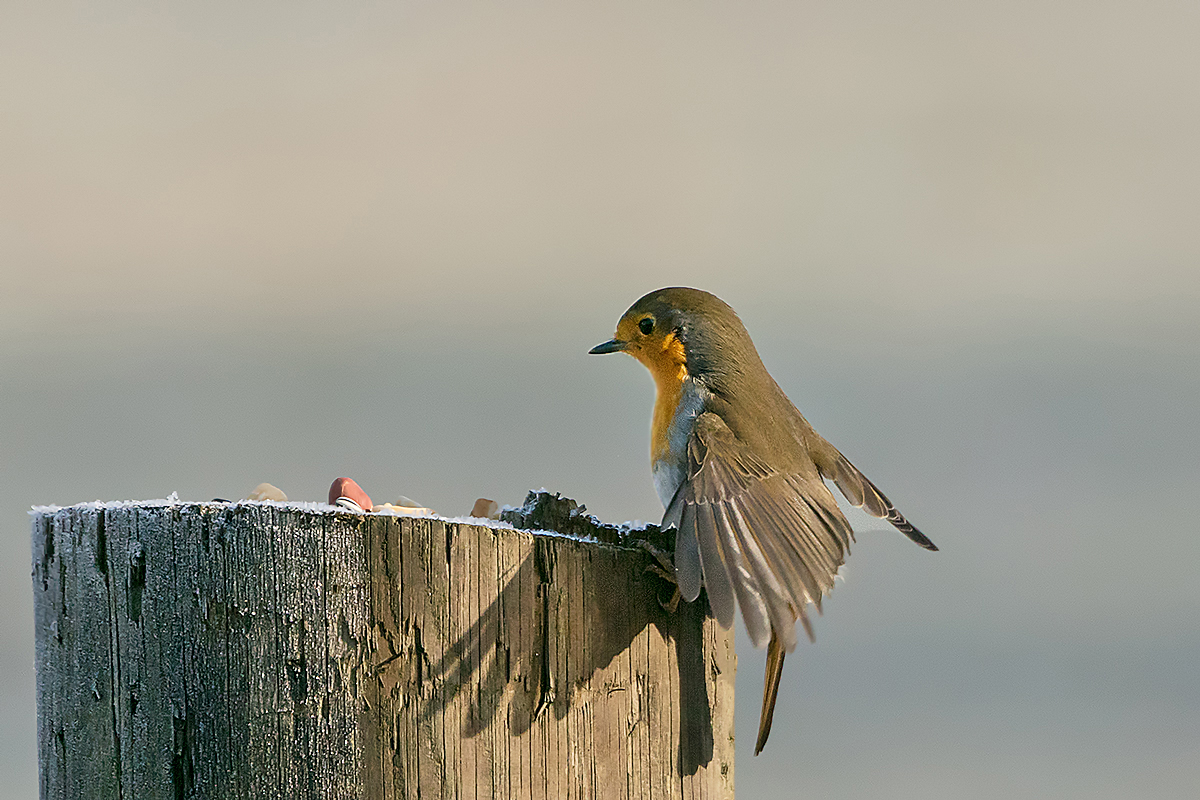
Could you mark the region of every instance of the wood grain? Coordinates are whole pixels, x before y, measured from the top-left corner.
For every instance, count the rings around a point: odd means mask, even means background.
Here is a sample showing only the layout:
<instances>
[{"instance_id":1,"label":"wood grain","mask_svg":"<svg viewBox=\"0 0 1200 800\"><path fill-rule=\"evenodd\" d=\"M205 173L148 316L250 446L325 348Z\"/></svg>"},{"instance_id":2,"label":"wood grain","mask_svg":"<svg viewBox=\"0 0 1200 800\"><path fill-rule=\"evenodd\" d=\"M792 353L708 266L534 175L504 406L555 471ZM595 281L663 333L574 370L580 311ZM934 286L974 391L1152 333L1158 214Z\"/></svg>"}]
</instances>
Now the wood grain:
<instances>
[{"instance_id":1,"label":"wood grain","mask_svg":"<svg viewBox=\"0 0 1200 800\"><path fill-rule=\"evenodd\" d=\"M734 638L706 616L703 600L667 615L657 601L663 582L645 571L649 556L622 545L421 518L368 515L267 504L172 504L145 506L83 506L40 513L33 523L39 754L42 798L555 798L732 798Z\"/></svg>"}]
</instances>

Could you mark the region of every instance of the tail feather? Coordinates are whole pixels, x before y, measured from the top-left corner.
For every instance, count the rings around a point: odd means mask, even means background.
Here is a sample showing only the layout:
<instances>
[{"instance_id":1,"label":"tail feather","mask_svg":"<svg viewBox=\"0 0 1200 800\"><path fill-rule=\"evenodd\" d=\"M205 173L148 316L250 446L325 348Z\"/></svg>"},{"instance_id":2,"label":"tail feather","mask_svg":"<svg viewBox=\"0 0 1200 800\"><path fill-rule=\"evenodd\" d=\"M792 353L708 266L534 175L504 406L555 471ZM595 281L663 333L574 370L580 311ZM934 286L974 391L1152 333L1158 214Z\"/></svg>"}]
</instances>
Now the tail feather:
<instances>
[{"instance_id":1,"label":"tail feather","mask_svg":"<svg viewBox=\"0 0 1200 800\"><path fill-rule=\"evenodd\" d=\"M764 691L759 730L754 755L758 755L762 750L769 736L772 725L774 708L776 703L785 656L785 652L780 641L773 630L768 647L766 670L764 678Z\"/></svg>"}]
</instances>

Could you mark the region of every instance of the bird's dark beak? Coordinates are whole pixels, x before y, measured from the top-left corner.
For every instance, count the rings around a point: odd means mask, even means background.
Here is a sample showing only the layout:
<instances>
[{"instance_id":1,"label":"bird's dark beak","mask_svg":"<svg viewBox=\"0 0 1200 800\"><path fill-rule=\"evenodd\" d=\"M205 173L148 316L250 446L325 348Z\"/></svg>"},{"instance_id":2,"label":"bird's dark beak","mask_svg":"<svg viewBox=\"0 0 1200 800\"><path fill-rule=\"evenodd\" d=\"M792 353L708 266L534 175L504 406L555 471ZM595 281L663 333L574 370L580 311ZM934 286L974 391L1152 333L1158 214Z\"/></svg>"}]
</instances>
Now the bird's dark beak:
<instances>
[{"instance_id":1,"label":"bird's dark beak","mask_svg":"<svg viewBox=\"0 0 1200 800\"><path fill-rule=\"evenodd\" d=\"M612 339L596 346L589 350L589 354L608 354L625 350L629 343L618 339Z\"/></svg>"}]
</instances>

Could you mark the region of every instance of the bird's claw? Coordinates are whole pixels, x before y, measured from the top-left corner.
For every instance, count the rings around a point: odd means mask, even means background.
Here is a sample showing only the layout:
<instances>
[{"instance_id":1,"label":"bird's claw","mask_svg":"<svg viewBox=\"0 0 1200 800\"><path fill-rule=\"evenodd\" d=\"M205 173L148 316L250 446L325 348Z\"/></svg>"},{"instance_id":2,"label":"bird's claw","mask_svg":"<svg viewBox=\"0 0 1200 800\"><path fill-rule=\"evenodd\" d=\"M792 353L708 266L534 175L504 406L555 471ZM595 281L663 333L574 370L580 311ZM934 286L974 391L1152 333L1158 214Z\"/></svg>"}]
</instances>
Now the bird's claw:
<instances>
[{"instance_id":1,"label":"bird's claw","mask_svg":"<svg viewBox=\"0 0 1200 800\"><path fill-rule=\"evenodd\" d=\"M673 558L672 554L658 547L649 541L644 539L638 539L637 545L651 555L657 563L647 568L648 571L654 571L656 567L659 571L667 573L663 576L670 582L675 583Z\"/></svg>"},{"instance_id":2,"label":"bird's claw","mask_svg":"<svg viewBox=\"0 0 1200 800\"><path fill-rule=\"evenodd\" d=\"M647 566L645 571L657 575L669 583L673 588L671 599L665 602L659 597L659 605L669 613L675 613L681 599L681 594L675 574L672 555L646 540L639 540L638 545L652 556L656 562Z\"/></svg>"}]
</instances>

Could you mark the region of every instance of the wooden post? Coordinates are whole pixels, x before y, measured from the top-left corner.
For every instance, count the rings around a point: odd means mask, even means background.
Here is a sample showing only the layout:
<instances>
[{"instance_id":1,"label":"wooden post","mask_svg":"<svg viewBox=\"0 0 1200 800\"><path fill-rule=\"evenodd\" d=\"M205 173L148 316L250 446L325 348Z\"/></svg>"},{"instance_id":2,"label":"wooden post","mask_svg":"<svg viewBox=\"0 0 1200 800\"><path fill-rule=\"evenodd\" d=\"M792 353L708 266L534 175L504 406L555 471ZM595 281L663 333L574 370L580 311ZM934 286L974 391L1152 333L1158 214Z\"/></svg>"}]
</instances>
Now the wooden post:
<instances>
[{"instance_id":1,"label":"wooden post","mask_svg":"<svg viewBox=\"0 0 1200 800\"><path fill-rule=\"evenodd\" d=\"M564 537L431 519L383 516L273 504L96 504L39 512L33 522L38 728L41 798L254 798L732 798L734 639L693 603L669 615L659 605L662 580L644 571L650 560L641 550Z\"/></svg>"}]
</instances>

